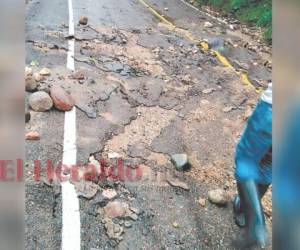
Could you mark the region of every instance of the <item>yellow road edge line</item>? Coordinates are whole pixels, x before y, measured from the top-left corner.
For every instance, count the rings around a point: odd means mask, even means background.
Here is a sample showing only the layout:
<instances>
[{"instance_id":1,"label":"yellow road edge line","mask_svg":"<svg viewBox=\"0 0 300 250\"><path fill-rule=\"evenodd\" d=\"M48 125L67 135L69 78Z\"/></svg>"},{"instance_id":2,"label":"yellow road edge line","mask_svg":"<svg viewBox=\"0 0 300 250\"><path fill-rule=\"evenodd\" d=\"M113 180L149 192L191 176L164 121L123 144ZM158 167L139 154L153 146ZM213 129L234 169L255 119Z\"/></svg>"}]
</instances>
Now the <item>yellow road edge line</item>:
<instances>
[{"instance_id":1,"label":"yellow road edge line","mask_svg":"<svg viewBox=\"0 0 300 250\"><path fill-rule=\"evenodd\" d=\"M217 51L215 50L210 49L208 43L200 39L200 40L194 37L191 33L188 33L183 36L185 37L192 42L197 44L197 46L198 46L205 50L210 51L215 55L222 64L226 67L234 69L236 73L240 78L244 84L250 87L254 88L254 89L257 93L261 93L263 90L261 87L257 88L252 84L249 78L247 73L236 70L227 58ZM146 2L143 0L138 0L141 4L145 6L149 11L166 24L170 26L169 28L170 30L174 30L178 27L164 17L150 5Z\"/></svg>"}]
</instances>

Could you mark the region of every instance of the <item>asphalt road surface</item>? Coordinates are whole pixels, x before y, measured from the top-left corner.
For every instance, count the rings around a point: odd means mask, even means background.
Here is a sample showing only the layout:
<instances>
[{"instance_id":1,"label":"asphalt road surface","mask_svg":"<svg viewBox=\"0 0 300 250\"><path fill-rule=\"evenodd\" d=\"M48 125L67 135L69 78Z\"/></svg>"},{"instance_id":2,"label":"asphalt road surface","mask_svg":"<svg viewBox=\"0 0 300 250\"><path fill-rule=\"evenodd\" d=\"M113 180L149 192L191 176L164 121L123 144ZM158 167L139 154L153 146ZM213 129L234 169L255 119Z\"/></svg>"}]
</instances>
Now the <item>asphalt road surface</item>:
<instances>
[{"instance_id":1,"label":"asphalt road surface","mask_svg":"<svg viewBox=\"0 0 300 250\"><path fill-rule=\"evenodd\" d=\"M252 38L190 7L179 0L160 1L148 0L153 9L146 8L139 0L51 0L29 0L26 6L26 63L36 72L45 67L51 69L51 75L39 83L39 90L48 92L51 85L60 85L72 95L76 103L76 160L81 167L93 158L106 161L106 171L121 158L127 171L123 179L115 180L112 172L103 179L73 183L79 197L80 231L80 244L69 249L233 249L232 240L241 231L233 224L231 199L235 192L233 155L235 144L247 119L259 96L254 88L265 87L271 76L271 70L267 67L270 56L264 47ZM48 112L31 112L31 120L26 125L26 131L38 131L41 137L39 141L26 141L26 249L62 249L63 203L61 184L46 182L46 161L50 159L55 166L62 161L64 152L65 122L65 113L51 108ZM228 58L234 67L247 72L253 85L245 85L234 69L226 67L211 53L199 47L187 37L187 33L199 39L207 39ZM216 189L223 189L230 197L227 206L219 207L209 202L207 192ZM186 172L177 171L170 160L171 154L187 153L192 168ZM66 67L70 40L75 42L75 51L70 60L74 60L75 72ZM40 182L34 179L34 160L40 160L43 169ZM70 1L74 18L75 31L74 37L69 34ZM153 12L161 15L178 27L173 29ZM81 16L89 17L87 26L77 24ZM270 195L265 201L267 213L270 209ZM138 170L141 170L141 178L135 178ZM27 99L32 93L26 92Z\"/></svg>"}]
</instances>

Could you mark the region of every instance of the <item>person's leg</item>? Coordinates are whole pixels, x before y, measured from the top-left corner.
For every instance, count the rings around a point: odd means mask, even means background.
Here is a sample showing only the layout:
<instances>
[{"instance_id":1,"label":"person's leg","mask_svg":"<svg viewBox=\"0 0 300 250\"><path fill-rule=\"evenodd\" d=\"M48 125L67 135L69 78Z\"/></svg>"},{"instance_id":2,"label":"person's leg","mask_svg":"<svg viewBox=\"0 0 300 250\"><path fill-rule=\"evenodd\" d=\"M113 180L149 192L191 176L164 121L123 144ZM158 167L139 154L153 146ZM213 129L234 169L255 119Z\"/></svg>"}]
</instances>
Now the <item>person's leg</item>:
<instances>
[{"instance_id":1,"label":"person's leg","mask_svg":"<svg viewBox=\"0 0 300 250\"><path fill-rule=\"evenodd\" d=\"M272 148L270 148L268 152L263 158L260 163L260 172L261 178L263 181L263 183L257 183L257 187L260 199L261 200L267 191L270 184L272 180ZM233 201L234 217L236 224L240 227L245 227L246 223L246 221L244 209L239 195L237 194L234 199Z\"/></svg>"},{"instance_id":2,"label":"person's leg","mask_svg":"<svg viewBox=\"0 0 300 250\"><path fill-rule=\"evenodd\" d=\"M263 102L259 102L255 110L249 119L246 128L236 149L236 169L235 174L237 181L238 189L241 201L241 206L245 213L246 217L245 226L246 224L246 238L241 241L247 244L257 243L263 246L266 244L266 236L265 223L259 193L257 187L257 183L268 184L268 182L262 174L260 168L261 159L265 156L272 144L272 106Z\"/></svg>"}]
</instances>

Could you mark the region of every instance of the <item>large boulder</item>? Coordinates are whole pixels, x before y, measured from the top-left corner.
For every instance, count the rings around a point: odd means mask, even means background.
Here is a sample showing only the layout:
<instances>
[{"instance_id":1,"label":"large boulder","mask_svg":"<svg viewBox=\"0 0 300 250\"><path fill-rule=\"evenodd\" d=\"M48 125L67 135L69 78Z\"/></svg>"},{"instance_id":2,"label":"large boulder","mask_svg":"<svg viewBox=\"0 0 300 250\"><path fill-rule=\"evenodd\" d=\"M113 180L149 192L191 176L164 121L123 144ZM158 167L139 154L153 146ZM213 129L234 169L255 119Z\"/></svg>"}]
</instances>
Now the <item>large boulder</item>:
<instances>
[{"instance_id":1,"label":"large boulder","mask_svg":"<svg viewBox=\"0 0 300 250\"><path fill-rule=\"evenodd\" d=\"M30 95L29 100L29 104L32 110L33 109L34 111L43 112L49 110L52 108L53 104L51 97L45 92L43 91L39 91Z\"/></svg>"},{"instance_id":2,"label":"large boulder","mask_svg":"<svg viewBox=\"0 0 300 250\"><path fill-rule=\"evenodd\" d=\"M52 86L50 90L50 95L53 101L55 108L62 111L68 111L72 109L75 104L74 100L71 95L68 94L64 89L59 86Z\"/></svg>"}]
</instances>

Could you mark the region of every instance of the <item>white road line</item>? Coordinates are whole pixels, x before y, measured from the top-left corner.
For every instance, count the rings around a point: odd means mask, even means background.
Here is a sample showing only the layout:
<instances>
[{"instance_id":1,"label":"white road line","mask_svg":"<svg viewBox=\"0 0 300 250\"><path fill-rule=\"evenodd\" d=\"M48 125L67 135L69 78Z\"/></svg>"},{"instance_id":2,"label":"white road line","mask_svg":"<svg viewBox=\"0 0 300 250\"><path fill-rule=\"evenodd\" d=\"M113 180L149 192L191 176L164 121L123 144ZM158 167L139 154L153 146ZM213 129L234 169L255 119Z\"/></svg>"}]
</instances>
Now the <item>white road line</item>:
<instances>
[{"instance_id":1,"label":"white road line","mask_svg":"<svg viewBox=\"0 0 300 250\"><path fill-rule=\"evenodd\" d=\"M75 55L75 43L74 39L68 41L68 45L67 62L67 68L73 71L75 70L74 53Z\"/></svg>"},{"instance_id":2,"label":"white road line","mask_svg":"<svg viewBox=\"0 0 300 250\"><path fill-rule=\"evenodd\" d=\"M68 181L66 181L61 184L62 188L62 250L80 250L81 238L80 231L81 229L80 220L79 201L73 184ZM74 107L71 111L65 112L64 133L63 162L62 160L63 165L71 166L76 164L77 155L76 140L76 108ZM75 52L75 43L74 39L68 41L67 68L73 71L75 70L74 54ZM69 16L69 35L73 36L75 32L74 27L74 21L72 0L68 0Z\"/></svg>"},{"instance_id":3,"label":"white road line","mask_svg":"<svg viewBox=\"0 0 300 250\"><path fill-rule=\"evenodd\" d=\"M228 25L226 24L229 24L227 22L216 17L214 17L214 16L199 9L191 4L187 2L185 1L187 0L178 0L180 1L186 5L201 13L202 14L207 16L219 22L220 23Z\"/></svg>"}]
</instances>

